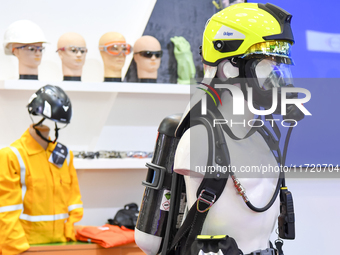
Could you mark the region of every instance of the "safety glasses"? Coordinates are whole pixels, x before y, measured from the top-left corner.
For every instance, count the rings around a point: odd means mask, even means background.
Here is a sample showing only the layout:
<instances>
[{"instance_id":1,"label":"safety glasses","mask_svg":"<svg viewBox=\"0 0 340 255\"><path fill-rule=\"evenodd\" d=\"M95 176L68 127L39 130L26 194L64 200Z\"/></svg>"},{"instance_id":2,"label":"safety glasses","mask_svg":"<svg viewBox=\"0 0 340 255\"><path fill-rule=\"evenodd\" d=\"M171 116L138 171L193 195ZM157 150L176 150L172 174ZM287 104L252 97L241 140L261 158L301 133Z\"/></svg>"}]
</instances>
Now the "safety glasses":
<instances>
[{"instance_id":1,"label":"safety glasses","mask_svg":"<svg viewBox=\"0 0 340 255\"><path fill-rule=\"evenodd\" d=\"M117 56L121 54L127 55L131 53L132 49L132 46L123 41L118 41L116 42L111 42L107 43L104 45L99 46L99 50L102 51L107 52L107 53L112 55Z\"/></svg>"},{"instance_id":2,"label":"safety glasses","mask_svg":"<svg viewBox=\"0 0 340 255\"><path fill-rule=\"evenodd\" d=\"M29 45L25 45L23 46L17 47L13 47L12 49L12 53L13 53L15 49L22 49L26 51L27 52L35 53L38 52L42 53L41 52L46 48L42 46Z\"/></svg>"},{"instance_id":3,"label":"safety glasses","mask_svg":"<svg viewBox=\"0 0 340 255\"><path fill-rule=\"evenodd\" d=\"M73 154L75 158L84 158L88 159L103 158L151 158L153 157L153 152L137 151L126 151L128 152L122 151L98 151L94 152L88 151L73 151Z\"/></svg>"},{"instance_id":4,"label":"safety glasses","mask_svg":"<svg viewBox=\"0 0 340 255\"><path fill-rule=\"evenodd\" d=\"M161 50L159 51L143 51L133 53L135 54L139 54L143 57L148 58L152 58L154 56L157 58L161 58L163 53L163 51Z\"/></svg>"},{"instance_id":5,"label":"safety glasses","mask_svg":"<svg viewBox=\"0 0 340 255\"><path fill-rule=\"evenodd\" d=\"M78 54L80 52L82 54L84 54L88 52L88 49L85 47L67 46L69 47L63 47L58 49L56 52L61 51L67 51L74 54Z\"/></svg>"}]
</instances>

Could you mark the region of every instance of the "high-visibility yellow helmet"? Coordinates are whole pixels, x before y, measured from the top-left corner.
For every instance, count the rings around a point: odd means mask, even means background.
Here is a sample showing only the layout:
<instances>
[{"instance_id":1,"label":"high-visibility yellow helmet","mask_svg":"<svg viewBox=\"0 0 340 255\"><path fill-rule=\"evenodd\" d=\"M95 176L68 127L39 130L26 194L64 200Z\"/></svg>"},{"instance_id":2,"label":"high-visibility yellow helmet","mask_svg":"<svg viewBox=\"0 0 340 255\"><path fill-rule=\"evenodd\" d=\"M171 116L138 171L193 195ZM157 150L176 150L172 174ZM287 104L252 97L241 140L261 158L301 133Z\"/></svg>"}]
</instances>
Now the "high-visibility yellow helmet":
<instances>
[{"instance_id":1,"label":"high-visibility yellow helmet","mask_svg":"<svg viewBox=\"0 0 340 255\"><path fill-rule=\"evenodd\" d=\"M204 63L211 66L217 66L222 60L237 56L242 57L251 54L265 54L276 55L289 58L290 51L290 47L294 42L292 31L290 25L292 15L280 8L272 4L240 3L228 7L212 16L212 17L207 23L203 36L202 55Z\"/></svg>"}]
</instances>

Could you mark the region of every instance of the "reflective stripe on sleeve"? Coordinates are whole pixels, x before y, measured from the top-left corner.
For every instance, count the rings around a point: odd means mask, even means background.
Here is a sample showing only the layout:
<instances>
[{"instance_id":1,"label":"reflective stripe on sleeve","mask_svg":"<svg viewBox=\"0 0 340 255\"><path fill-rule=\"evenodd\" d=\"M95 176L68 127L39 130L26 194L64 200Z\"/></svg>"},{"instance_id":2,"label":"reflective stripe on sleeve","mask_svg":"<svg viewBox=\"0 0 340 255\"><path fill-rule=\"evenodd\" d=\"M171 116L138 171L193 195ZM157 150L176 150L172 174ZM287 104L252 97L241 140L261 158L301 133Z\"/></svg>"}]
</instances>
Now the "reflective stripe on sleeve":
<instances>
[{"instance_id":1,"label":"reflective stripe on sleeve","mask_svg":"<svg viewBox=\"0 0 340 255\"><path fill-rule=\"evenodd\" d=\"M26 168L22 158L17 148L10 146L9 148L14 152L17 157L18 161L19 161L20 169L20 177L22 189L22 201L24 201L24 199L26 192L26 185L25 180L26 172Z\"/></svg>"},{"instance_id":2,"label":"reflective stripe on sleeve","mask_svg":"<svg viewBox=\"0 0 340 255\"><path fill-rule=\"evenodd\" d=\"M68 213L64 213L66 214L49 215L45 215L33 216L25 214L21 214L20 219L32 222L49 221L54 221L63 219L67 219L69 217Z\"/></svg>"},{"instance_id":3,"label":"reflective stripe on sleeve","mask_svg":"<svg viewBox=\"0 0 340 255\"><path fill-rule=\"evenodd\" d=\"M68 206L68 210L69 212L75 209L79 208L83 208L83 205L81 204L76 204Z\"/></svg>"},{"instance_id":4,"label":"reflective stripe on sleeve","mask_svg":"<svg viewBox=\"0 0 340 255\"><path fill-rule=\"evenodd\" d=\"M23 204L19 204L15 205L7 206L0 207L0 213L12 211L21 210L23 209Z\"/></svg>"}]
</instances>

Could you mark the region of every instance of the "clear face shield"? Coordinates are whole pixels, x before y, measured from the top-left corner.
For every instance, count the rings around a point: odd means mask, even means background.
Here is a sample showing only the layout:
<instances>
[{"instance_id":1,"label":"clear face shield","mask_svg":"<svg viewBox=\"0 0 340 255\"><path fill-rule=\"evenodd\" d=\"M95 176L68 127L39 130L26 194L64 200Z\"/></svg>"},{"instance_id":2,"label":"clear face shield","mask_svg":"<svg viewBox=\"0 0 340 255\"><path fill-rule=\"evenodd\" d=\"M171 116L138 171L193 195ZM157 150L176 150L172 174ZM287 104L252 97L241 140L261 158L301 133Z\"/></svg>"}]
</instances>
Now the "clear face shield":
<instances>
[{"instance_id":1,"label":"clear face shield","mask_svg":"<svg viewBox=\"0 0 340 255\"><path fill-rule=\"evenodd\" d=\"M248 86L252 88L254 104L258 107L262 107L269 110L272 106L273 99L272 88L278 88L278 93L281 94L281 87L293 87L293 82L291 70L293 63L291 57L291 43L284 41L270 41L256 44L249 48L245 55L242 58L246 60L244 70ZM288 114L284 117L299 120L304 117L300 114L299 109L295 109L293 105L289 105L286 111ZM277 95L277 105L274 114L281 114L281 96ZM286 98L297 98L298 94L296 93L286 93Z\"/></svg>"},{"instance_id":2,"label":"clear face shield","mask_svg":"<svg viewBox=\"0 0 340 255\"><path fill-rule=\"evenodd\" d=\"M292 78L291 69L289 64L281 63L274 61L270 59L258 59L253 62L251 67L254 71L258 82L259 87L264 90L269 90L275 87L283 87L293 83Z\"/></svg>"},{"instance_id":3,"label":"clear face shield","mask_svg":"<svg viewBox=\"0 0 340 255\"><path fill-rule=\"evenodd\" d=\"M271 89L274 87L280 87L287 86L293 83L291 71L291 65L293 65L293 62L290 56L291 54L291 44L287 42L281 41L273 41L269 42L265 42L254 45L249 49L243 57L245 59L249 59L248 63L246 66L247 77L256 79L258 85L260 89L266 91Z\"/></svg>"}]
</instances>

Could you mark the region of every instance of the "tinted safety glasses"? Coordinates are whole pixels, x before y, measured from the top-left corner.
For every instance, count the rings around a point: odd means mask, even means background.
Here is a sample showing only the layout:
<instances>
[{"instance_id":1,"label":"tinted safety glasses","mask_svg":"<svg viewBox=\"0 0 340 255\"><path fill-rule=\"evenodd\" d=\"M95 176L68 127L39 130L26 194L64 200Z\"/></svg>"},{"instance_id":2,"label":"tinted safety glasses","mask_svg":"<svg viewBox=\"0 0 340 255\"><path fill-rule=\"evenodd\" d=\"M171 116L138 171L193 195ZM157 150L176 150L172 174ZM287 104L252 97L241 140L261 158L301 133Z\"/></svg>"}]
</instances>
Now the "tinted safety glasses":
<instances>
[{"instance_id":1,"label":"tinted safety glasses","mask_svg":"<svg viewBox=\"0 0 340 255\"><path fill-rule=\"evenodd\" d=\"M135 54L139 54L143 57L148 58L152 58L154 56L157 58L161 58L163 53L162 49L161 51L143 51L133 53Z\"/></svg>"}]
</instances>

